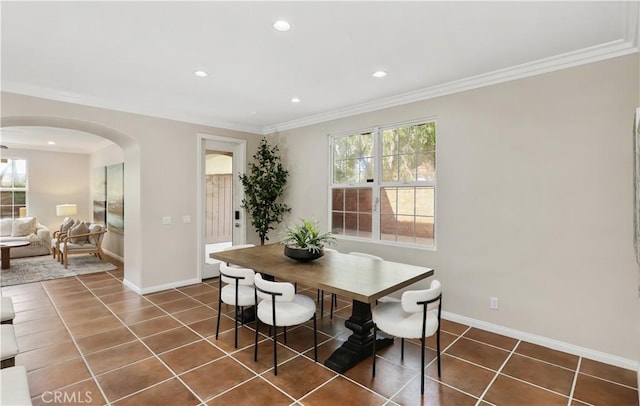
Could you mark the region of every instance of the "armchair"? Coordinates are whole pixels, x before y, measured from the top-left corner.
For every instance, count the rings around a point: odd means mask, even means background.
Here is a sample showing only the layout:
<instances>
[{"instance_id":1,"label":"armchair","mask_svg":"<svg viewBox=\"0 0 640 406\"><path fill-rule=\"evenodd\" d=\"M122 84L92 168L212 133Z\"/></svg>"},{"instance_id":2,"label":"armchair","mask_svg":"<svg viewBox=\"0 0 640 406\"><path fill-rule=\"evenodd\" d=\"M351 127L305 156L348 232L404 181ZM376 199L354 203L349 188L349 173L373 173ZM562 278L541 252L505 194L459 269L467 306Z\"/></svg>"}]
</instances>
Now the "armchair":
<instances>
[{"instance_id":1,"label":"armchair","mask_svg":"<svg viewBox=\"0 0 640 406\"><path fill-rule=\"evenodd\" d=\"M104 253L101 246L104 234L108 231L104 226L97 224L91 224L88 228L89 232L83 233L75 233L71 229L66 235L62 236L58 246L59 261L64 264L65 270L68 266L68 256L75 254L91 254L96 256L104 262Z\"/></svg>"}]
</instances>

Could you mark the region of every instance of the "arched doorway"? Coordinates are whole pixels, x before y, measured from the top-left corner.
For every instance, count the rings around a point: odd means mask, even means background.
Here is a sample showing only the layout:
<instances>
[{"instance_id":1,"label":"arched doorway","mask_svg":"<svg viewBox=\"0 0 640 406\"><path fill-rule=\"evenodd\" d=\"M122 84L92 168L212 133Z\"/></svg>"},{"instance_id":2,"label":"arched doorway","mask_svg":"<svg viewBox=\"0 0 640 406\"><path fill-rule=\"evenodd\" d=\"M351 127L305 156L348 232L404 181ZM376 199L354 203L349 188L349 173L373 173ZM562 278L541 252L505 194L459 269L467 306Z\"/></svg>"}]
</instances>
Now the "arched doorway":
<instances>
[{"instance_id":1,"label":"arched doorway","mask_svg":"<svg viewBox=\"0 0 640 406\"><path fill-rule=\"evenodd\" d=\"M114 129L94 123L80 120L52 117L22 116L18 117L1 117L1 128L20 127L48 127L86 132L109 140L121 148L123 153L125 186L124 191L125 210L124 219L127 236L123 243L124 248L122 257L123 261L127 251L136 249L140 239L140 228L139 219L140 207L139 186L140 182L139 161L139 147L135 138ZM125 271L125 281L134 286L139 283L141 277L139 264L128 262Z\"/></svg>"}]
</instances>

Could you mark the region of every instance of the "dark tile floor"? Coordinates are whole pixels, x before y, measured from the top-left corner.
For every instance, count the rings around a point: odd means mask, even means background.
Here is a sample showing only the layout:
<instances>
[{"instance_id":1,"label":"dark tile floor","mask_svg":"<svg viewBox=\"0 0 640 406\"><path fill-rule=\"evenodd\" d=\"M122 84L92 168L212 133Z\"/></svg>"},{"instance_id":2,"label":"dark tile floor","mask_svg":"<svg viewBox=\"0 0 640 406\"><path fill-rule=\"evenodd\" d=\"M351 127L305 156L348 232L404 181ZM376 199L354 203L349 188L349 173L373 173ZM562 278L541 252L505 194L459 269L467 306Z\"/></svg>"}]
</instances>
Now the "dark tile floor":
<instances>
[{"instance_id":1,"label":"dark tile floor","mask_svg":"<svg viewBox=\"0 0 640 406\"><path fill-rule=\"evenodd\" d=\"M429 341L424 398L419 393L420 349L415 342L407 342L404 361L400 359L400 344L379 351L376 378L371 378L371 360L367 359L344 374L338 374L313 361L311 323L288 330L288 344L278 346L279 374L273 375L272 342L263 334L260 341L258 362L253 361L253 324L240 328L238 349L233 348L233 308L223 307L220 337L216 340L218 280L214 279L192 286L141 296L124 287L122 264L115 262L119 267L114 271L2 288L3 295L12 296L17 313L14 321L20 352L15 363L27 367L33 404L133 405L439 405L638 405L637 377L634 372L444 320L442 324L442 377L438 380L433 337ZM351 333L343 324L350 313L350 303L339 299L339 309L332 321L327 314L319 321L319 360L325 360ZM298 289L315 298L316 290Z\"/></svg>"}]
</instances>

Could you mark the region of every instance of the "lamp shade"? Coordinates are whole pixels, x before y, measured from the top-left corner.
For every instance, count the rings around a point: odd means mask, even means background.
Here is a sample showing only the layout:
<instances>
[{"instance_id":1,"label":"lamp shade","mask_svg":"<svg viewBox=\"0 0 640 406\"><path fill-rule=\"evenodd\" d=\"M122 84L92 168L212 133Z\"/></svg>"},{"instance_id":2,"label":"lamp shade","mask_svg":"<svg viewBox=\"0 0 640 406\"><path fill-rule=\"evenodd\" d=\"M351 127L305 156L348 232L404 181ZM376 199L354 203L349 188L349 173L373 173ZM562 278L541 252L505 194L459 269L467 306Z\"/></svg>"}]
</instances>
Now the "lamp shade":
<instances>
[{"instance_id":1,"label":"lamp shade","mask_svg":"<svg viewBox=\"0 0 640 406\"><path fill-rule=\"evenodd\" d=\"M56 205L56 215L59 216L72 216L77 214L77 205L75 204L63 204L59 205Z\"/></svg>"}]
</instances>

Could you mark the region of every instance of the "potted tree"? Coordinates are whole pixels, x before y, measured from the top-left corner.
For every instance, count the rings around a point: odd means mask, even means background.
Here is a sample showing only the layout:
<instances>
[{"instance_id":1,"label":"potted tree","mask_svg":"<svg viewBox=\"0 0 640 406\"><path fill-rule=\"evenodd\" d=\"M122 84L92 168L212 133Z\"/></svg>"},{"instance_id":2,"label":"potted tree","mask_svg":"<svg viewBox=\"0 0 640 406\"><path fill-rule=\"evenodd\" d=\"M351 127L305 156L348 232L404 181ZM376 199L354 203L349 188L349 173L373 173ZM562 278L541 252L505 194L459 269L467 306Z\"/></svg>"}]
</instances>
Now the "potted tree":
<instances>
[{"instance_id":1,"label":"potted tree","mask_svg":"<svg viewBox=\"0 0 640 406\"><path fill-rule=\"evenodd\" d=\"M333 244L335 239L330 232L322 233L318 230L317 221L301 219L301 224L287 227L283 233L284 238L280 243L285 245L284 254L293 259L301 261L308 261L316 259L324 255L323 249L325 245Z\"/></svg>"},{"instance_id":2,"label":"potted tree","mask_svg":"<svg viewBox=\"0 0 640 406\"><path fill-rule=\"evenodd\" d=\"M253 156L253 161L249 165L249 174L240 174L240 179L244 188L245 195L240 206L246 209L251 219L251 223L258 233L262 246L268 238L269 231L274 230L276 225L282 221L284 214L292 210L280 200L284 192L289 172L284 168L279 155L279 150L277 146L268 144L267 139L263 137L259 144L257 152Z\"/></svg>"}]
</instances>

